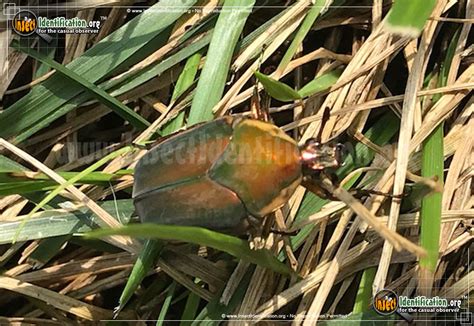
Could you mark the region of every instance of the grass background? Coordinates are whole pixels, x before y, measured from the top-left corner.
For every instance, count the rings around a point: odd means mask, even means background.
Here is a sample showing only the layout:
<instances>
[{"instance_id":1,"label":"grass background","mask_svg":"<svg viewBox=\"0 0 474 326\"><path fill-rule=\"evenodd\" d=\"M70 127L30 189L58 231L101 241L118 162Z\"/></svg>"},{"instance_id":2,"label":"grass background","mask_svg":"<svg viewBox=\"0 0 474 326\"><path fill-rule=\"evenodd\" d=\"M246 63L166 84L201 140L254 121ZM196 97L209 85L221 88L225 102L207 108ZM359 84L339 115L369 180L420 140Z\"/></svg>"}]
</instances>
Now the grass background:
<instances>
[{"instance_id":1,"label":"grass background","mask_svg":"<svg viewBox=\"0 0 474 326\"><path fill-rule=\"evenodd\" d=\"M36 35L22 39L10 31L5 15L0 20L0 189L0 323L20 321L39 324L61 324L76 321L112 319L181 320L181 324L218 324L222 316L259 314L257 319L269 319L272 314L291 316L294 324L309 324L329 314L348 314L355 323L379 318L370 307L373 292L387 287L402 295L437 295L458 299L472 292L472 268L470 260L472 210L473 85L472 36L473 9L470 1L315 1L268 2L243 0L171 0L142 2L129 0L111 6L99 2L70 8L62 1L54 4L58 14L102 22L99 34L56 35L49 44ZM246 240L197 228L138 226L131 198L134 166L145 150L133 145L150 143L183 128L227 114L248 114L256 84L263 98L268 95L272 121L300 143L321 132L324 141L336 139L351 150L337 173L343 189L361 188L404 196L401 201L380 195L360 198L369 215L390 229L379 233L344 202L323 200L300 187L286 205L272 216L278 226L299 231L292 237L270 234L263 250L250 250ZM395 234L423 247L428 254L419 260L406 243L393 250ZM99 232L93 238L80 235L99 228L118 228L131 222L132 227ZM320 118L324 107L328 107L332 118L322 127ZM40 15L51 14L44 3L34 9ZM455 316L429 316L444 319Z\"/></svg>"}]
</instances>

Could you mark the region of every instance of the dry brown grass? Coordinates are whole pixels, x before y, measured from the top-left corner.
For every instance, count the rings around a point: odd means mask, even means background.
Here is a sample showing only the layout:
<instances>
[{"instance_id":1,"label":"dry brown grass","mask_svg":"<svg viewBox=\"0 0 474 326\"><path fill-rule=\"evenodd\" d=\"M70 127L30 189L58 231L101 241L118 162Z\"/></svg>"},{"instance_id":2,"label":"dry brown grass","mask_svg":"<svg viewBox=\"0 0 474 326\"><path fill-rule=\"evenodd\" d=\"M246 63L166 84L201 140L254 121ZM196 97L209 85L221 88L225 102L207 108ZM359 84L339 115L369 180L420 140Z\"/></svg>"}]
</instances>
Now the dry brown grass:
<instances>
[{"instance_id":1,"label":"dry brown grass","mask_svg":"<svg viewBox=\"0 0 474 326\"><path fill-rule=\"evenodd\" d=\"M274 101L270 110L285 131L291 131L301 143L322 129L323 141L335 138L360 141L377 153L371 164L356 171L368 180L368 189L402 196L407 183L418 182L439 190L441 186L435 180L420 178L420 147L439 123L444 123L444 160L445 177L439 259L432 285L432 294L458 298L473 292L472 264L468 259L473 237L471 227L474 216L472 191L474 130L472 89L474 85L474 69L469 33L473 18L473 1L439 1L420 38L415 40L386 33L381 24L388 8L386 1L375 0L356 10L340 8L317 23L307 37L301 51L283 70L270 69L280 60L288 39L298 28L308 9L308 1L301 1L234 57L225 94L213 111L218 116L247 110L253 87L252 76L263 60L272 77L292 85L300 85L337 66L346 65L338 82L329 89L297 103L284 104ZM258 314L254 321L266 319L274 313L294 314L294 325L310 325L323 314L346 314L352 311L362 271L372 268L377 270L373 284L373 291L388 287L400 294L412 295L419 292L418 257L425 251L417 245L419 234L419 208L406 212L397 198L373 196L360 201L343 189L328 187L342 202L326 202L320 210L306 214L306 219L294 221L301 210L306 190L301 186L285 207L276 213L280 224L294 230L313 225L297 249L292 249L287 238L272 233L264 244L276 254L284 252L301 278L289 279L261 267L224 258L210 248L197 248L184 244L169 244L131 302L119 316L125 319L156 319L167 296L167 287L173 280L178 286L178 300L172 303L168 317L179 319L185 305L183 299L195 294L203 308L210 300L228 304L241 286L241 298L228 313L236 315ZM0 323L51 324L110 319L142 245L138 240L123 236L112 236L105 241L120 249L118 253L107 252L102 246L92 248L67 236L46 261L37 260L35 253L47 238L0 245L0 266L3 270L0 280ZM64 187L60 195L74 207L57 209L43 208L57 213L87 207L107 226L116 227L122 224L97 203L106 199L129 198L133 179L125 177L107 187L94 185L70 186L57 171L79 171L113 151L147 139L190 104L187 95L169 102L180 68L176 65L163 74L118 97L152 123L142 134L113 118L108 109L94 101L83 103L61 121L41 130L20 145L0 137L1 153L45 174ZM22 53L10 51L7 58L0 56L0 71L6 71L0 83L3 110L24 95L26 91L54 75L52 71L34 80L31 74L32 62ZM77 13L88 18L106 14L108 18L99 36L69 35L61 48L63 64L70 62L126 21L126 9L92 6ZM118 80L147 69L173 54L180 38L190 26L202 23L207 15L189 12L174 27L168 42L144 59L109 78ZM446 87L423 87L423 80L443 59L442 45L455 26L461 28ZM37 198L16 194L0 197L0 223L21 220L30 212ZM390 110L400 119L400 129L387 145L379 146L364 136L364 132ZM112 173L133 167L144 152L136 150L123 154L101 167L100 171ZM106 150L81 155L78 148L83 140L94 141L112 140ZM276 13L270 10L256 13L249 19L262 20ZM322 106L330 109L331 119L321 126ZM6 48L10 40L0 30L0 48ZM200 1L207 9L215 8L217 1ZM441 97L434 105L427 105L435 93ZM58 153L66 153L66 162L57 161ZM266 44L260 60L254 55ZM230 324L247 324L237 319ZM135 1L114 1L131 5Z\"/></svg>"}]
</instances>

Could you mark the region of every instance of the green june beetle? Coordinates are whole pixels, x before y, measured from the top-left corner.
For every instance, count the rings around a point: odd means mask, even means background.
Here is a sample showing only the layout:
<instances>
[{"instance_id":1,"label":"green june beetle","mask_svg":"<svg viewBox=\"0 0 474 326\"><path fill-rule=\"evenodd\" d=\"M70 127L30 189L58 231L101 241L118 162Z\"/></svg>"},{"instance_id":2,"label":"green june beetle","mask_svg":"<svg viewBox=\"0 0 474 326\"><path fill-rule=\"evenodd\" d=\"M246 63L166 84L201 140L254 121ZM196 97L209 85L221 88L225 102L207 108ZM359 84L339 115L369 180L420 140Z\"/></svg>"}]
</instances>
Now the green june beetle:
<instances>
[{"instance_id":1,"label":"green june beetle","mask_svg":"<svg viewBox=\"0 0 474 326\"><path fill-rule=\"evenodd\" d=\"M213 121L196 126L168 138L146 153L136 164L133 197L136 210L142 222L149 223L195 226L236 234L245 232L256 221L260 220L284 205L301 183L305 175L319 173L328 168L335 168L341 165L342 145L322 144L315 139L310 139L301 147L282 130L273 124L257 120L233 116L225 116Z\"/></svg>"}]
</instances>

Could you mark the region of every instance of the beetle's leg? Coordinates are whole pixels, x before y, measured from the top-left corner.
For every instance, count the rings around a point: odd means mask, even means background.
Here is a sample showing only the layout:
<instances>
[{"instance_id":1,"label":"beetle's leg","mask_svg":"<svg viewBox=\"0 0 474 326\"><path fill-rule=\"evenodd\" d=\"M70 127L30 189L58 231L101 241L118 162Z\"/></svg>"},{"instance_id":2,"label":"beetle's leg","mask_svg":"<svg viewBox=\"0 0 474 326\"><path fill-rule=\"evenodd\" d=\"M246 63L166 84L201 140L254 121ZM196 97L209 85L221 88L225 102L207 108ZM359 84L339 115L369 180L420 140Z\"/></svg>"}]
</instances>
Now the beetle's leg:
<instances>
[{"instance_id":1,"label":"beetle's leg","mask_svg":"<svg viewBox=\"0 0 474 326\"><path fill-rule=\"evenodd\" d=\"M150 150L154 145L155 144L149 143L144 144L142 143L132 143L132 147L133 146L139 149L144 150Z\"/></svg>"},{"instance_id":2,"label":"beetle's leg","mask_svg":"<svg viewBox=\"0 0 474 326\"><path fill-rule=\"evenodd\" d=\"M339 200L330 193L322 186L321 186L319 181L320 179L318 175L316 175L311 177L307 180L303 179L302 185L322 199L327 199L337 201ZM355 197L360 198L366 196L374 195L378 195L393 198L398 198L400 199L408 195L405 193L401 195L395 195L374 190L356 188L348 191ZM330 173L326 171L319 173L324 173L324 175L328 177L335 186L339 186L339 181L337 177L334 173Z\"/></svg>"},{"instance_id":3,"label":"beetle's leg","mask_svg":"<svg viewBox=\"0 0 474 326\"><path fill-rule=\"evenodd\" d=\"M271 97L267 94L269 93L264 92L261 98L261 103L260 110L261 120L265 121L266 122L271 122L270 112L269 110L271 102Z\"/></svg>"},{"instance_id":4,"label":"beetle's leg","mask_svg":"<svg viewBox=\"0 0 474 326\"><path fill-rule=\"evenodd\" d=\"M276 219L275 213L271 213L271 214L264 217L262 228L262 238L264 239L268 238L268 237L273 231L274 230L273 225Z\"/></svg>"},{"instance_id":5,"label":"beetle's leg","mask_svg":"<svg viewBox=\"0 0 474 326\"><path fill-rule=\"evenodd\" d=\"M270 104L271 99L264 90L261 97L258 88L259 82L255 77L255 82L253 91L253 95L251 99L251 113L254 119L255 119L267 122L271 121L269 110ZM266 49L265 43L262 47L262 49L259 60L257 70L260 70L264 59L263 55Z\"/></svg>"},{"instance_id":6,"label":"beetle's leg","mask_svg":"<svg viewBox=\"0 0 474 326\"><path fill-rule=\"evenodd\" d=\"M379 191L366 189L356 188L349 191L354 197L359 198L368 196L373 195L385 196L386 197L401 199L409 195L406 193L404 193L400 195L395 195Z\"/></svg>"},{"instance_id":7,"label":"beetle's leg","mask_svg":"<svg viewBox=\"0 0 474 326\"><path fill-rule=\"evenodd\" d=\"M314 193L320 198L338 201L338 199L336 198L323 187L319 183L318 179L313 177L307 181L303 179L302 185ZM369 189L356 188L348 191L355 197L360 198L365 196L376 195L384 196L386 197L402 199L408 195L406 192L400 195L395 195L387 193ZM332 173L330 173L326 172L319 172L325 174L331 181L335 186L339 186L339 181L336 175Z\"/></svg>"},{"instance_id":8,"label":"beetle's leg","mask_svg":"<svg viewBox=\"0 0 474 326\"><path fill-rule=\"evenodd\" d=\"M252 215L248 215L246 219L247 219L249 225L249 229L261 229L262 225L262 219Z\"/></svg>"},{"instance_id":9,"label":"beetle's leg","mask_svg":"<svg viewBox=\"0 0 474 326\"><path fill-rule=\"evenodd\" d=\"M338 185L339 183L335 174L326 173L321 171L317 173L303 178L302 185L307 189L312 192L319 197L323 199L338 201L339 200L335 197L321 185L320 178L320 174L324 173L333 183L333 184Z\"/></svg>"},{"instance_id":10,"label":"beetle's leg","mask_svg":"<svg viewBox=\"0 0 474 326\"><path fill-rule=\"evenodd\" d=\"M331 194L319 185L317 181L312 179L304 178L301 185L305 187L305 188L313 193L317 196L323 199L332 199Z\"/></svg>"},{"instance_id":11,"label":"beetle's leg","mask_svg":"<svg viewBox=\"0 0 474 326\"><path fill-rule=\"evenodd\" d=\"M272 227L270 230L272 233L284 236L296 236L298 232L296 231L294 231L280 230Z\"/></svg>"},{"instance_id":12,"label":"beetle's leg","mask_svg":"<svg viewBox=\"0 0 474 326\"><path fill-rule=\"evenodd\" d=\"M258 81L253 88L253 95L251 99L251 114L253 118L262 121L269 122L270 120L269 108L270 104L270 98L265 92L260 96L258 88Z\"/></svg>"},{"instance_id":13,"label":"beetle's leg","mask_svg":"<svg viewBox=\"0 0 474 326\"><path fill-rule=\"evenodd\" d=\"M264 245L264 240L263 242L264 237L262 235L264 220L266 220L255 216L249 215L247 218L248 224L249 226L248 231L250 238L250 242L249 242L251 249L262 249Z\"/></svg>"},{"instance_id":14,"label":"beetle's leg","mask_svg":"<svg viewBox=\"0 0 474 326\"><path fill-rule=\"evenodd\" d=\"M253 119L260 119L260 106L261 106L259 90L258 89L258 82L256 82L253 88L253 94L251 98L250 103L251 115Z\"/></svg>"}]
</instances>

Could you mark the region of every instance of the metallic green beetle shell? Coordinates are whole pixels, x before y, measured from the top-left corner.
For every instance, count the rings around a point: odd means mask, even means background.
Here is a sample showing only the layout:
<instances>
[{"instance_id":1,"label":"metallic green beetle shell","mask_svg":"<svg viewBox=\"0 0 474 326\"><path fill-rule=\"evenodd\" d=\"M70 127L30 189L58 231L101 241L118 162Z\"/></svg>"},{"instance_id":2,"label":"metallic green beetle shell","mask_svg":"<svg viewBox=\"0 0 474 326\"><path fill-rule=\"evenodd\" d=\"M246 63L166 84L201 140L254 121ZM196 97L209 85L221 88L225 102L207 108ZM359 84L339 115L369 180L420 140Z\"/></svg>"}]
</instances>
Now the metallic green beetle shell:
<instances>
[{"instance_id":1,"label":"metallic green beetle shell","mask_svg":"<svg viewBox=\"0 0 474 326\"><path fill-rule=\"evenodd\" d=\"M199 226L217 230L242 231L247 226L247 215L262 217L280 207L287 201L301 181L302 174L298 148L295 142L280 129L271 124L256 120L236 118L228 116L195 127L171 137L158 145L142 157L136 166L133 194L136 210L142 221L163 224L188 225Z\"/></svg>"},{"instance_id":2,"label":"metallic green beetle shell","mask_svg":"<svg viewBox=\"0 0 474 326\"><path fill-rule=\"evenodd\" d=\"M236 192L249 212L254 216L262 217L272 212L283 205L293 193L301 181L302 174L299 159L299 151L295 142L280 129L274 125L257 120L246 119L235 125L231 141L220 158L216 162L209 172L210 177L219 183Z\"/></svg>"}]
</instances>

